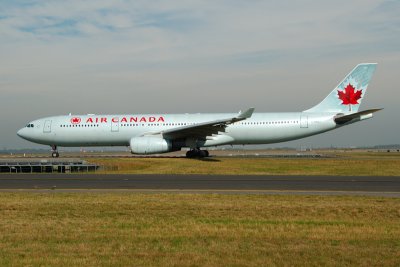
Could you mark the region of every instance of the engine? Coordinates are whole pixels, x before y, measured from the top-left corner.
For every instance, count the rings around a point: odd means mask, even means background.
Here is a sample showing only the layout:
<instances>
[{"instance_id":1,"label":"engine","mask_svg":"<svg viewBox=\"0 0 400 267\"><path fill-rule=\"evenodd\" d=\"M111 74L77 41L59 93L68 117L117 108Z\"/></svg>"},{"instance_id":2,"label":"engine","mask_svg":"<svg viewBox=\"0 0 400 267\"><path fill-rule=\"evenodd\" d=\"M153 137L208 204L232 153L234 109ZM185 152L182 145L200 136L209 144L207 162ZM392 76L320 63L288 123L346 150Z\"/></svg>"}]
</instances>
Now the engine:
<instances>
[{"instance_id":1,"label":"engine","mask_svg":"<svg viewBox=\"0 0 400 267\"><path fill-rule=\"evenodd\" d=\"M174 151L173 148L172 142L170 141L157 136L145 136L141 137L135 137L130 140L130 142L131 152L135 154L146 154L165 153L167 152Z\"/></svg>"}]
</instances>

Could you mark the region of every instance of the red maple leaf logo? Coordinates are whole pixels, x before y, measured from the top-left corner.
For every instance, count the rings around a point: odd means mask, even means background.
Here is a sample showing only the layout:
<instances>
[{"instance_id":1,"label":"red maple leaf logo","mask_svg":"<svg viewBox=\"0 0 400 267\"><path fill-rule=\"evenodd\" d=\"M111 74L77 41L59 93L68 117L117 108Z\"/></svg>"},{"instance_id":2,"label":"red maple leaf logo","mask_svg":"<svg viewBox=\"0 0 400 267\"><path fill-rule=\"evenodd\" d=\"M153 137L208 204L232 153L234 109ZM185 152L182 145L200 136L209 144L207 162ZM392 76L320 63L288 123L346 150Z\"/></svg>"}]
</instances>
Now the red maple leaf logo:
<instances>
[{"instance_id":1,"label":"red maple leaf logo","mask_svg":"<svg viewBox=\"0 0 400 267\"><path fill-rule=\"evenodd\" d=\"M362 93L362 90L357 90L357 92L354 86L349 83L344 89L343 91L338 90L339 99L342 100L342 105L352 105L359 104L358 101L361 97Z\"/></svg>"},{"instance_id":2,"label":"red maple leaf logo","mask_svg":"<svg viewBox=\"0 0 400 267\"><path fill-rule=\"evenodd\" d=\"M72 119L70 120L72 124L79 124L81 122L81 118L77 117L72 117L74 118L70 118Z\"/></svg>"}]
</instances>

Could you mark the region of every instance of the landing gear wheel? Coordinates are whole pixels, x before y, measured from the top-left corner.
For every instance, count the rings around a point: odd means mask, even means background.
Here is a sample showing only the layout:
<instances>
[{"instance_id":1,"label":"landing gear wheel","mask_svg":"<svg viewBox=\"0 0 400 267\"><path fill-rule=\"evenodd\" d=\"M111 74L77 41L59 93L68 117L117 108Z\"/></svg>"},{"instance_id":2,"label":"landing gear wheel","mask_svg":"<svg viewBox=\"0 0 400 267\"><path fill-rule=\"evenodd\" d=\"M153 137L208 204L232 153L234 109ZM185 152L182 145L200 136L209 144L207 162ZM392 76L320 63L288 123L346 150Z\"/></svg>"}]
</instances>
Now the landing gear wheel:
<instances>
[{"instance_id":1,"label":"landing gear wheel","mask_svg":"<svg viewBox=\"0 0 400 267\"><path fill-rule=\"evenodd\" d=\"M59 156L58 149L57 151L57 146L55 145L53 145L51 146L52 150L52 155L50 155L54 158L58 158Z\"/></svg>"},{"instance_id":2,"label":"landing gear wheel","mask_svg":"<svg viewBox=\"0 0 400 267\"><path fill-rule=\"evenodd\" d=\"M198 153L200 158L203 158L207 156L205 150L199 150Z\"/></svg>"},{"instance_id":3,"label":"landing gear wheel","mask_svg":"<svg viewBox=\"0 0 400 267\"><path fill-rule=\"evenodd\" d=\"M207 150L193 149L188 151L187 150L186 157L189 158L200 158L209 157L209 152Z\"/></svg>"},{"instance_id":4,"label":"landing gear wheel","mask_svg":"<svg viewBox=\"0 0 400 267\"><path fill-rule=\"evenodd\" d=\"M189 158L194 158L195 156L195 151L193 150L189 150L188 152L187 150L186 157Z\"/></svg>"}]
</instances>

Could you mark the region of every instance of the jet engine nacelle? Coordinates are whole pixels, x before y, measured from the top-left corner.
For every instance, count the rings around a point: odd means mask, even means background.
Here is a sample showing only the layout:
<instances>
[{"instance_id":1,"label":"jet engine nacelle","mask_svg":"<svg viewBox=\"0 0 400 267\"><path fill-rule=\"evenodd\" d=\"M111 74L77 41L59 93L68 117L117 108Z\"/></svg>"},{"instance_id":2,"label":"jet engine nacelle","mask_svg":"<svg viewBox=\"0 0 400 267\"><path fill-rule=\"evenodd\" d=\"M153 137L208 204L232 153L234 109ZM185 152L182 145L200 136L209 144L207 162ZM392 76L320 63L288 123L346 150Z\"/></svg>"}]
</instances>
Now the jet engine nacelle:
<instances>
[{"instance_id":1,"label":"jet engine nacelle","mask_svg":"<svg viewBox=\"0 0 400 267\"><path fill-rule=\"evenodd\" d=\"M165 139L155 136L143 136L141 137L135 137L130 140L130 142L131 152L135 154L147 154L164 153L172 151L172 146L171 142Z\"/></svg>"}]
</instances>

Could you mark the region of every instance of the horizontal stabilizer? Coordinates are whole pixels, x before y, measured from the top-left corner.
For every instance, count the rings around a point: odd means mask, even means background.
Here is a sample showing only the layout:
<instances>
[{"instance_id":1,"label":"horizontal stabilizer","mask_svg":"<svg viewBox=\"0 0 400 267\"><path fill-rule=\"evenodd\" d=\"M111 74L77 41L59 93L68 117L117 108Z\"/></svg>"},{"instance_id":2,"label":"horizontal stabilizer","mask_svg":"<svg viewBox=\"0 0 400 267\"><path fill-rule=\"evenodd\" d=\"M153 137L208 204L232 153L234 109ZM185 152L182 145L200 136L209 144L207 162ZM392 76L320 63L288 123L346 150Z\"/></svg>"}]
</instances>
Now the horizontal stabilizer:
<instances>
[{"instance_id":1,"label":"horizontal stabilizer","mask_svg":"<svg viewBox=\"0 0 400 267\"><path fill-rule=\"evenodd\" d=\"M340 115L335 117L334 120L337 124L344 124L351 121L355 119L355 120L359 121L360 120L371 118L373 113L374 113L383 109L382 108L378 109L372 109L359 112L347 115Z\"/></svg>"}]
</instances>

